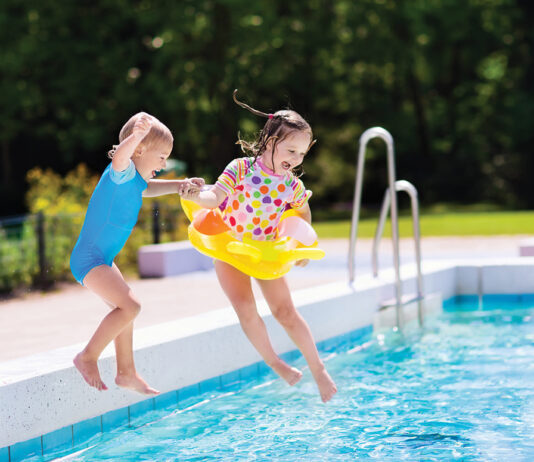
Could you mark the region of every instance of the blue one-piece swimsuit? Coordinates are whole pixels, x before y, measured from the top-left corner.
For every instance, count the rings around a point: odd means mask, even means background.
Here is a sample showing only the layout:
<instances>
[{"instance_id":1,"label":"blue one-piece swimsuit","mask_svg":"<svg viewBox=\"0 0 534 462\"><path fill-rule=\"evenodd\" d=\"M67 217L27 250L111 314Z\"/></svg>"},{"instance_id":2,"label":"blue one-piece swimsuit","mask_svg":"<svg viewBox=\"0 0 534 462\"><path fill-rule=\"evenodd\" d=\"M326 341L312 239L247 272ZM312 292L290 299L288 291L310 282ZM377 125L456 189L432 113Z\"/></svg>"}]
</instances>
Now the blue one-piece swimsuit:
<instances>
[{"instance_id":1,"label":"blue one-piece swimsuit","mask_svg":"<svg viewBox=\"0 0 534 462\"><path fill-rule=\"evenodd\" d=\"M110 163L102 175L94 191L89 203L84 223L77 242L72 252L70 262L71 270L76 280L83 285L83 280L90 270L97 266L105 264L111 267L114 259L126 242L136 224L142 203L142 193L147 187L147 183L136 170L133 161L124 172L115 172Z\"/></svg>"}]
</instances>

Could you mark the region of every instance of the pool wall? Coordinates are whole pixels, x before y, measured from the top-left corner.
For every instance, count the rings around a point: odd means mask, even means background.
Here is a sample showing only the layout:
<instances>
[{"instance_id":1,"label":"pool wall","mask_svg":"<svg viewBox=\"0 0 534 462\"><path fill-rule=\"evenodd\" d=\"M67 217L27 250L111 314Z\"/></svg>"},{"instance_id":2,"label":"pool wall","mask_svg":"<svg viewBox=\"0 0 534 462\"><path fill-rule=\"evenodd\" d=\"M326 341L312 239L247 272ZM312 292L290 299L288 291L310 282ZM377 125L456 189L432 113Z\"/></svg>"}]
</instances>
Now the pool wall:
<instances>
[{"instance_id":1,"label":"pool wall","mask_svg":"<svg viewBox=\"0 0 534 462\"><path fill-rule=\"evenodd\" d=\"M99 392L87 386L72 366L71 359L83 345L76 345L0 364L0 462L20 460L31 454L46 454L65 444L72 444L96 433L127 422L136 415L166 403L179 402L181 397L215 388L248 375L254 376L267 369L242 332L235 314L231 307L135 331L135 356L139 372L164 394L154 399L147 399L137 394L124 391L113 385L115 362L112 348L106 349L99 363L104 381L111 387L108 392ZM295 304L309 324L318 342L370 328L382 301L394 297L393 273L385 270L380 280L365 276L358 278L355 286L350 288L345 281L293 292ZM457 295L476 295L481 288L485 294L505 294L534 293L533 259L514 259L510 260L459 265L454 262L429 262L423 266L425 293L439 292L444 299ZM278 352L287 354L295 348L285 332L273 318L265 303L259 303L259 309L267 325L272 342ZM402 269L404 293L415 292L415 270L410 266Z\"/></svg>"}]
</instances>

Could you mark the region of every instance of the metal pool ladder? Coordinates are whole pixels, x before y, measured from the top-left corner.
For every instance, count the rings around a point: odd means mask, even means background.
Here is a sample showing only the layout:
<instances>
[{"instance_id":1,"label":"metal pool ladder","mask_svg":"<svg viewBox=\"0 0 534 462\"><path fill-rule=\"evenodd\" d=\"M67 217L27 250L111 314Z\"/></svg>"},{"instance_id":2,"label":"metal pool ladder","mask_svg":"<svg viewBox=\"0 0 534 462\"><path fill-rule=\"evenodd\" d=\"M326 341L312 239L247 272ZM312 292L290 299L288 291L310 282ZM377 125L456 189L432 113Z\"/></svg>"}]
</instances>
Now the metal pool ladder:
<instances>
[{"instance_id":1,"label":"metal pool ladder","mask_svg":"<svg viewBox=\"0 0 534 462\"><path fill-rule=\"evenodd\" d=\"M396 324L397 328L402 329L404 322L402 310L402 293L400 273L399 240L398 224L397 189L395 170L394 147L393 138L388 131L380 127L374 127L365 131L360 137L355 186L348 260L349 284L353 284L355 277L355 263L354 259L361 204L364 165L366 148L370 140L374 138L380 138L386 143L387 151L388 181L389 185L385 197L389 197L389 204L383 203L381 217L385 214L384 221L387 216L387 209L390 208L391 212L393 252L395 279L395 292ZM416 255L418 270L418 296L422 296L422 277L420 277L420 250L416 250ZM417 210L417 223L414 216L414 229L419 230L418 215L418 207L412 209L412 213ZM418 313L420 323L422 320L421 305L419 302ZM379 222L380 235L384 227ZM416 240L416 248L420 249L418 238ZM401 187L406 185L401 182Z\"/></svg>"},{"instance_id":2,"label":"metal pool ladder","mask_svg":"<svg viewBox=\"0 0 534 462\"><path fill-rule=\"evenodd\" d=\"M419 326L423 326L423 307L422 303L424 298L423 281L421 267L420 223L419 218L419 211L418 194L416 188L409 182L405 180L399 180L395 182L395 188L397 192L402 191L406 192L410 198L412 217L412 221L415 249L417 277L417 293L415 299L417 302L417 311ZM384 230L384 226L389 212L391 197L389 188L387 188L382 204L380 216L373 243L372 252L372 264L374 277L378 277L378 248Z\"/></svg>"}]
</instances>

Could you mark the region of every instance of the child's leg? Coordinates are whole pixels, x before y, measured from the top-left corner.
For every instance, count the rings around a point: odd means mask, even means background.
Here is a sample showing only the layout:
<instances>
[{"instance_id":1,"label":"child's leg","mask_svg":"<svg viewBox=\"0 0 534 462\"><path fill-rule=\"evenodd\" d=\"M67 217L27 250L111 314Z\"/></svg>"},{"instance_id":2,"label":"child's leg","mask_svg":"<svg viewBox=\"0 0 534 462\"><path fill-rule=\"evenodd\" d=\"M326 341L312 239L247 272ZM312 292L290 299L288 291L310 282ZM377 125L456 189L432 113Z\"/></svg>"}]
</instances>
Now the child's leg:
<instances>
[{"instance_id":1,"label":"child's leg","mask_svg":"<svg viewBox=\"0 0 534 462\"><path fill-rule=\"evenodd\" d=\"M107 388L100 377L97 365L97 361L104 348L121 333L121 332L139 313L140 305L127 284L119 273L105 264L92 269L84 279L84 285L115 307L103 320L82 352L77 355L74 362L88 384L102 390Z\"/></svg>"},{"instance_id":2,"label":"child's leg","mask_svg":"<svg viewBox=\"0 0 534 462\"><path fill-rule=\"evenodd\" d=\"M149 386L145 380L137 373L134 362L133 349L133 322L130 322L114 340L116 353L117 367L117 374L114 382L119 386L125 388L144 394L151 395L159 394L159 391Z\"/></svg>"},{"instance_id":3,"label":"child's leg","mask_svg":"<svg viewBox=\"0 0 534 462\"><path fill-rule=\"evenodd\" d=\"M272 280L257 280L274 317L278 320L302 353L308 364L320 391L321 397L324 402L329 401L337 391L335 384L326 370L323 363L320 358L310 330L308 325L294 306L291 296L290 291L284 278Z\"/></svg>"},{"instance_id":4,"label":"child's leg","mask_svg":"<svg viewBox=\"0 0 534 462\"><path fill-rule=\"evenodd\" d=\"M273 349L264 323L257 311L249 277L233 267L216 259L215 264L216 273L221 286L234 308L238 316L242 328L250 341L268 365L279 375L291 385L294 385L302 377L302 373L297 369L290 366L278 357Z\"/></svg>"},{"instance_id":5,"label":"child's leg","mask_svg":"<svg viewBox=\"0 0 534 462\"><path fill-rule=\"evenodd\" d=\"M159 392L147 384L142 377L138 375L135 367L133 351L133 321L128 324L114 340L116 354L117 372L115 382L118 386L145 394L159 394ZM116 272L123 278L122 274L114 262L112 268ZM112 310L118 308L107 300L104 301Z\"/></svg>"}]
</instances>

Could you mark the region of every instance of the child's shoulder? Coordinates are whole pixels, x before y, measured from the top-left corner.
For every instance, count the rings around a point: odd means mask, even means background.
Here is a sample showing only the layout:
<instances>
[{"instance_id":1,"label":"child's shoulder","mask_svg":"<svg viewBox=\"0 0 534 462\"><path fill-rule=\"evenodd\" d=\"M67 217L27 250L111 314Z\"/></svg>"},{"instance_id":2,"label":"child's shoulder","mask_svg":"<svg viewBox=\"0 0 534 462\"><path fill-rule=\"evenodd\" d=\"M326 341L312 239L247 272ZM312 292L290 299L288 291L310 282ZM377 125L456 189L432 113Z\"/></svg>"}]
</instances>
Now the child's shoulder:
<instances>
[{"instance_id":1,"label":"child's shoulder","mask_svg":"<svg viewBox=\"0 0 534 462\"><path fill-rule=\"evenodd\" d=\"M248 167L252 166L255 162L255 161L254 157L238 157L240 158L236 158L235 161Z\"/></svg>"},{"instance_id":2,"label":"child's shoulder","mask_svg":"<svg viewBox=\"0 0 534 462\"><path fill-rule=\"evenodd\" d=\"M238 157L240 158L235 158L227 165L231 166L242 165L246 165L247 167L253 164L254 162L254 158L252 157Z\"/></svg>"},{"instance_id":3,"label":"child's shoulder","mask_svg":"<svg viewBox=\"0 0 534 462\"><path fill-rule=\"evenodd\" d=\"M242 157L233 159L227 166L226 169L237 173L239 177L243 176L252 169L254 168L254 158L250 157Z\"/></svg>"},{"instance_id":4,"label":"child's shoulder","mask_svg":"<svg viewBox=\"0 0 534 462\"><path fill-rule=\"evenodd\" d=\"M291 183L291 185L300 185L304 186L304 184L300 177L296 175L295 174L295 173L291 171L287 173L288 178L288 182L289 180Z\"/></svg>"}]
</instances>

